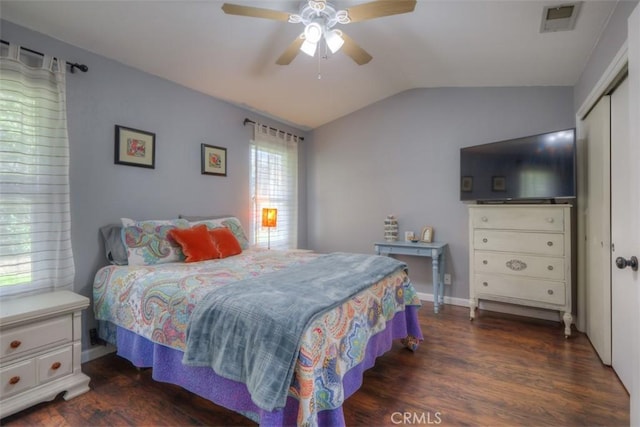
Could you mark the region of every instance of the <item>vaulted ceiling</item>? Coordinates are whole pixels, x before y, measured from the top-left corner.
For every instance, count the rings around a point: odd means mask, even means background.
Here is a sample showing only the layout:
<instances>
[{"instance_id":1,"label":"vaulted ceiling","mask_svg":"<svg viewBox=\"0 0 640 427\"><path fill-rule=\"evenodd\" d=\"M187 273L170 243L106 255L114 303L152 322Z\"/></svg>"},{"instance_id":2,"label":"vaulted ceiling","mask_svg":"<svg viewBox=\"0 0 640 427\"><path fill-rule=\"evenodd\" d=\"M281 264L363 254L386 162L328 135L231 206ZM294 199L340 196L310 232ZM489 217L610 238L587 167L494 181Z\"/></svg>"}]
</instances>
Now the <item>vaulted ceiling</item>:
<instances>
[{"instance_id":1,"label":"vaulted ceiling","mask_svg":"<svg viewBox=\"0 0 640 427\"><path fill-rule=\"evenodd\" d=\"M303 129L313 129L379 100L409 89L431 87L522 86L571 86L576 83L616 4L612 1L587 1L582 4L574 31L540 33L543 7L567 3L550 1L419 0L413 12L339 26L374 58L367 65L358 65L341 51L322 58L300 54L287 66L276 65L275 61L304 28L300 24L225 14L221 8L223 2L215 0L201 1L110 1L94 0L72 1L9 1L1 0L0 14L2 18L68 43L210 95L253 110ZM299 11L301 1L265 1L230 0L231 3L295 13ZM337 10L352 7L368 1L334 0Z\"/></svg>"}]
</instances>

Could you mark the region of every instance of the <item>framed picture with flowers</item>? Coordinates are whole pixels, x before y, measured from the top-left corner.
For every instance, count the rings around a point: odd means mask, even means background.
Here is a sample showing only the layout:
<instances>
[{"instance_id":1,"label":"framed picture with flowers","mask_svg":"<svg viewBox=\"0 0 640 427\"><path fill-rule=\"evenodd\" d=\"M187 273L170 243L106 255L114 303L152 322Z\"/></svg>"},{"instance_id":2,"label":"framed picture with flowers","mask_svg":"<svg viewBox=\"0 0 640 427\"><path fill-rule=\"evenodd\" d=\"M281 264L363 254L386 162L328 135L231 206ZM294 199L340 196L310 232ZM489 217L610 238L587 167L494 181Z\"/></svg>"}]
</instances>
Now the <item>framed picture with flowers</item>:
<instances>
[{"instance_id":1,"label":"framed picture with flowers","mask_svg":"<svg viewBox=\"0 0 640 427\"><path fill-rule=\"evenodd\" d=\"M156 142L154 133L144 131L123 126L115 125L115 164L119 164L155 169L155 148Z\"/></svg>"},{"instance_id":2,"label":"framed picture with flowers","mask_svg":"<svg viewBox=\"0 0 640 427\"><path fill-rule=\"evenodd\" d=\"M227 176L227 149L225 148L205 144L201 144L201 173L209 175Z\"/></svg>"}]
</instances>

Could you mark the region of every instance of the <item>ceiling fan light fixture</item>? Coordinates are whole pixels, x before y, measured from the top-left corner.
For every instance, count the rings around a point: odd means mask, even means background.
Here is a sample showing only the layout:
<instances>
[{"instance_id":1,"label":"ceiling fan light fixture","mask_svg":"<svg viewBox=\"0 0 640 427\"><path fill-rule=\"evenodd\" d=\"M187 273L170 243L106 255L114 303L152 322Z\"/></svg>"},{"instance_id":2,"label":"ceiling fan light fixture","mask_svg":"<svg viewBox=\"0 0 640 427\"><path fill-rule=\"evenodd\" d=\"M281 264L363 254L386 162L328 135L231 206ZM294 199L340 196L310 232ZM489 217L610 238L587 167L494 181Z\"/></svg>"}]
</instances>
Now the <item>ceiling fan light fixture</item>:
<instances>
[{"instance_id":1,"label":"ceiling fan light fixture","mask_svg":"<svg viewBox=\"0 0 640 427\"><path fill-rule=\"evenodd\" d=\"M344 44L344 40L341 35L340 31L334 29L325 33L325 39L328 47L332 53L336 53Z\"/></svg>"},{"instance_id":2,"label":"ceiling fan light fixture","mask_svg":"<svg viewBox=\"0 0 640 427\"><path fill-rule=\"evenodd\" d=\"M308 4L310 8L316 11L320 11L324 10L326 6L326 2L323 0L315 1L317 0L308 0Z\"/></svg>"},{"instance_id":3,"label":"ceiling fan light fixture","mask_svg":"<svg viewBox=\"0 0 640 427\"><path fill-rule=\"evenodd\" d=\"M343 24L347 24L351 22L351 18L350 20L347 10L337 10L336 13L335 17L338 23Z\"/></svg>"},{"instance_id":4,"label":"ceiling fan light fixture","mask_svg":"<svg viewBox=\"0 0 640 427\"><path fill-rule=\"evenodd\" d=\"M304 32L305 38L308 42L315 44L319 42L322 37L323 33L323 27L319 23L314 21L306 25Z\"/></svg>"},{"instance_id":5,"label":"ceiling fan light fixture","mask_svg":"<svg viewBox=\"0 0 640 427\"><path fill-rule=\"evenodd\" d=\"M317 43L312 43L305 39L303 43L300 48L301 51L310 56L313 57L315 54L317 46Z\"/></svg>"}]
</instances>

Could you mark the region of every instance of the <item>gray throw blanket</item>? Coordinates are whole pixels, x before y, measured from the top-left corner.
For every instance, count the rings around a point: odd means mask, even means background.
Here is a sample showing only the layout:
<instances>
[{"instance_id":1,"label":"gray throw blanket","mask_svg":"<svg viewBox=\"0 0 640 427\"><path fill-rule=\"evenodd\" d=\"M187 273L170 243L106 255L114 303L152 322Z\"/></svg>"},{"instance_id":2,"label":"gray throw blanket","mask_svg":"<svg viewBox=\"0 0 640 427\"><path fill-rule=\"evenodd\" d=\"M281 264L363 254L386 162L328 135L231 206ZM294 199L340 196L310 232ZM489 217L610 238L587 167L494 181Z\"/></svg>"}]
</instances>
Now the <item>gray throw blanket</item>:
<instances>
[{"instance_id":1,"label":"gray throw blanket","mask_svg":"<svg viewBox=\"0 0 640 427\"><path fill-rule=\"evenodd\" d=\"M220 376L246 384L253 401L260 408L270 411L284 407L294 371L302 334L310 322L317 316L341 304L352 296L381 280L386 276L400 269L406 269L406 264L389 257L358 254L335 253L321 256L305 264L294 266L258 277L239 281L215 290L205 296L193 311L187 331L186 348L182 364L193 366L209 366Z\"/></svg>"}]
</instances>

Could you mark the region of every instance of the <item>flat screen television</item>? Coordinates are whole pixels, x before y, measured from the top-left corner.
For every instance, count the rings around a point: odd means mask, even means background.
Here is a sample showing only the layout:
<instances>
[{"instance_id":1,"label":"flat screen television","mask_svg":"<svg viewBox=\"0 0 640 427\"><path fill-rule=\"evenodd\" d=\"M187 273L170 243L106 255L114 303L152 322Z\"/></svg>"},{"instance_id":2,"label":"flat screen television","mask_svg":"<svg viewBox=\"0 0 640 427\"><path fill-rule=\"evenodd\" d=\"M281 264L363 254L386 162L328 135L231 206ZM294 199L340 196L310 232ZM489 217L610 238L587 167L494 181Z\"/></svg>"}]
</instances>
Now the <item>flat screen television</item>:
<instances>
[{"instance_id":1,"label":"flat screen television","mask_svg":"<svg viewBox=\"0 0 640 427\"><path fill-rule=\"evenodd\" d=\"M460 169L461 173L460 196L461 201L539 201L576 197L575 160L575 128L462 148L460 152Z\"/></svg>"}]
</instances>

